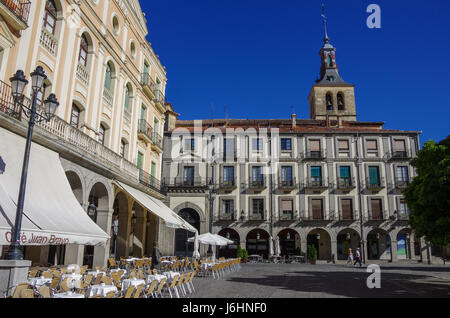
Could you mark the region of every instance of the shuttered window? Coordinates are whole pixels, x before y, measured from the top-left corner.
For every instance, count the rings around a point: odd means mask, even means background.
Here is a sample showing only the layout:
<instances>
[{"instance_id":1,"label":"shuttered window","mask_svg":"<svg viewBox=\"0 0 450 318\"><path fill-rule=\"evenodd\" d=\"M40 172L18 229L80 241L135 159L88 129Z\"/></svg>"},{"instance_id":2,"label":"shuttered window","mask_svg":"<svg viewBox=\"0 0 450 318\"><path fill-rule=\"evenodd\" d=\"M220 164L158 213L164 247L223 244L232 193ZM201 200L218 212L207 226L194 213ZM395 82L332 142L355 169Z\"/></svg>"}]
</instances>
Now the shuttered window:
<instances>
[{"instance_id":1,"label":"shuttered window","mask_svg":"<svg viewBox=\"0 0 450 318\"><path fill-rule=\"evenodd\" d=\"M375 140L368 140L366 141L367 149L370 152L376 152L378 150L377 145L377 141Z\"/></svg>"},{"instance_id":2,"label":"shuttered window","mask_svg":"<svg viewBox=\"0 0 450 318\"><path fill-rule=\"evenodd\" d=\"M310 140L309 142L310 146L310 150L313 151L320 151L320 140Z\"/></svg>"},{"instance_id":3,"label":"shuttered window","mask_svg":"<svg viewBox=\"0 0 450 318\"><path fill-rule=\"evenodd\" d=\"M377 166L370 166L369 169L369 184L372 185L379 185L380 183L379 171L379 167Z\"/></svg>"},{"instance_id":4,"label":"shuttered window","mask_svg":"<svg viewBox=\"0 0 450 318\"><path fill-rule=\"evenodd\" d=\"M397 151L402 151L402 152L406 151L406 145L404 140L395 140L394 143L394 150Z\"/></svg>"},{"instance_id":5,"label":"shuttered window","mask_svg":"<svg viewBox=\"0 0 450 318\"><path fill-rule=\"evenodd\" d=\"M293 210L293 201L291 200L283 200L282 203L282 208L283 212L292 212Z\"/></svg>"},{"instance_id":6,"label":"shuttered window","mask_svg":"<svg viewBox=\"0 0 450 318\"><path fill-rule=\"evenodd\" d=\"M341 203L342 207L342 218L345 220L349 220L353 219L353 213L352 200L350 199L342 199Z\"/></svg>"},{"instance_id":7,"label":"shuttered window","mask_svg":"<svg viewBox=\"0 0 450 318\"><path fill-rule=\"evenodd\" d=\"M349 141L347 140L340 140L339 139L338 144L339 151L349 151Z\"/></svg>"},{"instance_id":8,"label":"shuttered window","mask_svg":"<svg viewBox=\"0 0 450 318\"><path fill-rule=\"evenodd\" d=\"M381 220L382 218L382 204L381 199L371 199L371 208L372 220Z\"/></svg>"},{"instance_id":9,"label":"shuttered window","mask_svg":"<svg viewBox=\"0 0 450 318\"><path fill-rule=\"evenodd\" d=\"M323 219L323 203L322 199L313 199L311 200L312 208L312 218L318 220Z\"/></svg>"}]
</instances>

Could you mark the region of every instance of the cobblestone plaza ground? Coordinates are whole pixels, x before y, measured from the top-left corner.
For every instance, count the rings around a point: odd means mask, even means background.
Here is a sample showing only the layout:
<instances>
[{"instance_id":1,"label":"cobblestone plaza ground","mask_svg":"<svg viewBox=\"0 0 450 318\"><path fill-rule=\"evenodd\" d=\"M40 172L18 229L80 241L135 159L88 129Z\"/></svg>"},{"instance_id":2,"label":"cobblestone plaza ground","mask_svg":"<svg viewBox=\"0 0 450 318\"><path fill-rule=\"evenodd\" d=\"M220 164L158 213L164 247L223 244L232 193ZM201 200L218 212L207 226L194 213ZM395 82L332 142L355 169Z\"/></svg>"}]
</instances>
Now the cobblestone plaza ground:
<instances>
[{"instance_id":1,"label":"cobblestone plaza ground","mask_svg":"<svg viewBox=\"0 0 450 318\"><path fill-rule=\"evenodd\" d=\"M210 277L196 279L195 284L197 292L194 298L312 298L345 297L382 298L411 297L429 298L450 297L450 266L438 265L406 264L386 264L381 264L381 289L368 289L366 282L371 273L366 272L366 266L353 268L349 265L331 265L319 264L315 265L303 264L242 264L241 270L227 274L217 279Z\"/></svg>"}]
</instances>

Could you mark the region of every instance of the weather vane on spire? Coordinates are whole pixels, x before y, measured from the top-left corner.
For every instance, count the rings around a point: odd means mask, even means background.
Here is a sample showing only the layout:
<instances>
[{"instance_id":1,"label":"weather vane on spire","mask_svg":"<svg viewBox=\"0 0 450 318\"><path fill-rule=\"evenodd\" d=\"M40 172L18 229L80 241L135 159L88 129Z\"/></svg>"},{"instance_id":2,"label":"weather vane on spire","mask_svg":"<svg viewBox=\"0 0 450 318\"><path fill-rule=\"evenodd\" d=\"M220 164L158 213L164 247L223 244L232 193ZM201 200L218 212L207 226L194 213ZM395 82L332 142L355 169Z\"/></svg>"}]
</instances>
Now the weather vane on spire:
<instances>
[{"instance_id":1,"label":"weather vane on spire","mask_svg":"<svg viewBox=\"0 0 450 318\"><path fill-rule=\"evenodd\" d=\"M326 4L322 3L322 15L324 26L325 33L325 37L324 40L326 44L327 42L328 44L329 40L327 32L327 18L325 14L325 5Z\"/></svg>"}]
</instances>

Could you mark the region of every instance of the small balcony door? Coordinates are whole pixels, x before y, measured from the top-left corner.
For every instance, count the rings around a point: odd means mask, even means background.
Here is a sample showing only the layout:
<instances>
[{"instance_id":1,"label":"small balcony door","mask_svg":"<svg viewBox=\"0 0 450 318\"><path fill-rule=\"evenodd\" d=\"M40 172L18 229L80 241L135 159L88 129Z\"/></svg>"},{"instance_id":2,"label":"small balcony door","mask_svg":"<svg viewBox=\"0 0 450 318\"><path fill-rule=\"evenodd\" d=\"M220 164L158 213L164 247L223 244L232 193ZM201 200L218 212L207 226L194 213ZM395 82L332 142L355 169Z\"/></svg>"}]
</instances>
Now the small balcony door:
<instances>
[{"instance_id":1,"label":"small balcony door","mask_svg":"<svg viewBox=\"0 0 450 318\"><path fill-rule=\"evenodd\" d=\"M194 167L184 167L183 183L184 185L188 185L193 186L194 184Z\"/></svg>"}]
</instances>

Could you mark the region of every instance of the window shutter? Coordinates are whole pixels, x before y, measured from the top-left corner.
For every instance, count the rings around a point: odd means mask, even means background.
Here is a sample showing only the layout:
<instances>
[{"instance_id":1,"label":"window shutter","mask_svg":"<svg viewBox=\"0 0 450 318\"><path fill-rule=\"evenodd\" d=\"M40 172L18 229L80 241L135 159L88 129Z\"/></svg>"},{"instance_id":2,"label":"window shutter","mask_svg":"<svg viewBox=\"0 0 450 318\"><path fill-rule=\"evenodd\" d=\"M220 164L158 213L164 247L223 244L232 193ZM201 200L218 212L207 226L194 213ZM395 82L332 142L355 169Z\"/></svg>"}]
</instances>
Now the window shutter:
<instances>
[{"instance_id":1,"label":"window shutter","mask_svg":"<svg viewBox=\"0 0 450 318\"><path fill-rule=\"evenodd\" d=\"M311 199L312 205L312 213L313 219L323 219L322 200L320 199L313 199L312 201Z\"/></svg>"},{"instance_id":2,"label":"window shutter","mask_svg":"<svg viewBox=\"0 0 450 318\"><path fill-rule=\"evenodd\" d=\"M349 141L347 140L339 140L338 143L339 150L344 151L348 151L349 149Z\"/></svg>"},{"instance_id":3,"label":"window shutter","mask_svg":"<svg viewBox=\"0 0 450 318\"><path fill-rule=\"evenodd\" d=\"M346 166L342 166L341 168L340 166L340 177L343 178L350 178L350 167Z\"/></svg>"},{"instance_id":4,"label":"window shutter","mask_svg":"<svg viewBox=\"0 0 450 318\"><path fill-rule=\"evenodd\" d=\"M342 199L341 203L342 207L342 215L343 219L352 219L352 200L350 199Z\"/></svg>"},{"instance_id":5,"label":"window shutter","mask_svg":"<svg viewBox=\"0 0 450 318\"><path fill-rule=\"evenodd\" d=\"M320 140L310 140L310 150L313 151L320 151Z\"/></svg>"},{"instance_id":6,"label":"window shutter","mask_svg":"<svg viewBox=\"0 0 450 318\"><path fill-rule=\"evenodd\" d=\"M406 145L404 140L395 140L394 143L394 150L397 151L402 151L402 152L406 151Z\"/></svg>"},{"instance_id":7,"label":"window shutter","mask_svg":"<svg viewBox=\"0 0 450 318\"><path fill-rule=\"evenodd\" d=\"M377 141L375 140L367 140L366 144L367 146L367 150L372 151L376 151L377 149Z\"/></svg>"},{"instance_id":8,"label":"window shutter","mask_svg":"<svg viewBox=\"0 0 450 318\"><path fill-rule=\"evenodd\" d=\"M285 211L293 211L293 201L291 200L283 200L282 203L282 210Z\"/></svg>"},{"instance_id":9,"label":"window shutter","mask_svg":"<svg viewBox=\"0 0 450 318\"><path fill-rule=\"evenodd\" d=\"M371 199L371 205L372 215L372 219L377 220L378 220L382 219L381 210L381 200L379 199Z\"/></svg>"}]
</instances>

